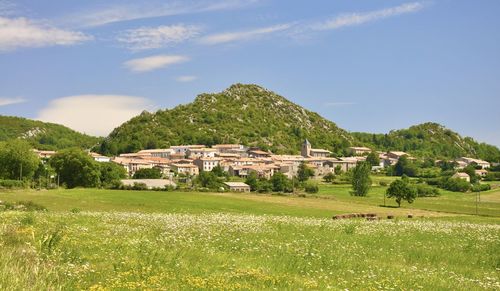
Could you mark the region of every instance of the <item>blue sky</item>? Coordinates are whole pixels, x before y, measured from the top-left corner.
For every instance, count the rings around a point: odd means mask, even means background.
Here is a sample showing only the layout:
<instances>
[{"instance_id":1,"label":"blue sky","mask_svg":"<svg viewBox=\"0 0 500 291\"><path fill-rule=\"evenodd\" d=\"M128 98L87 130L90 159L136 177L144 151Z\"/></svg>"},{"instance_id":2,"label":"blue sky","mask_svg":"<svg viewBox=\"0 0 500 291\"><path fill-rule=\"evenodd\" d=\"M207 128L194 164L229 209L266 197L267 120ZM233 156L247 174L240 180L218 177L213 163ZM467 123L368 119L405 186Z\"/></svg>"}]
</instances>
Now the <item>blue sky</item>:
<instances>
[{"instance_id":1,"label":"blue sky","mask_svg":"<svg viewBox=\"0 0 500 291\"><path fill-rule=\"evenodd\" d=\"M0 0L0 114L21 116L60 123L90 134L105 135L114 127L145 109L171 108L179 104L191 102L198 93L220 91L235 83L255 83L272 90L352 131L385 132L428 121L434 121L479 140L500 146L500 1L342 1L228 0L70 1Z\"/></svg>"}]
</instances>

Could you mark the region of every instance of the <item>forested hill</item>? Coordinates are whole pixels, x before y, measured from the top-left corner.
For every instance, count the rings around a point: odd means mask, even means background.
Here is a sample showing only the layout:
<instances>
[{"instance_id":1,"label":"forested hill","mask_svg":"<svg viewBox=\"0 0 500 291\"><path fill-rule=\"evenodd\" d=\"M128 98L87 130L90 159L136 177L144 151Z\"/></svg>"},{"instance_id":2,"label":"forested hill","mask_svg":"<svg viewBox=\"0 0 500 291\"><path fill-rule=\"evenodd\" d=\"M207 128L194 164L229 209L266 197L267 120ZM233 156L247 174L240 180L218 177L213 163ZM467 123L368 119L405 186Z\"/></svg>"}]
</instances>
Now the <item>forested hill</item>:
<instances>
[{"instance_id":1,"label":"forested hill","mask_svg":"<svg viewBox=\"0 0 500 291\"><path fill-rule=\"evenodd\" d=\"M7 141L13 139L19 138L27 140L34 148L46 150L55 150L72 147L78 147L84 149L88 149L100 143L100 139L98 138L82 134L59 124L47 123L18 117L0 116L0 141Z\"/></svg>"},{"instance_id":2,"label":"forested hill","mask_svg":"<svg viewBox=\"0 0 500 291\"><path fill-rule=\"evenodd\" d=\"M144 112L114 130L102 144L100 151L105 154L116 154L124 152L132 152L146 148L167 147L171 145L188 144L201 144L210 145L220 143L237 143L269 149L276 153L298 153L302 142L307 137L315 148L323 148L338 152L352 144L353 139L349 133L337 127L335 123L325 119L316 113L307 110L268 90L256 85L234 84L223 92L212 94L200 94L192 103L181 105L169 110L161 110L154 113Z\"/></svg>"},{"instance_id":3,"label":"forested hill","mask_svg":"<svg viewBox=\"0 0 500 291\"><path fill-rule=\"evenodd\" d=\"M353 137L365 145L381 150L399 150L408 152L419 157L430 157L437 158L441 157L452 158L463 156L477 157L492 162L500 162L500 151L497 147L483 143L479 143L470 137L463 137L439 124L435 123L426 123L413 126L407 129L395 130L388 133L389 134L352 133Z\"/></svg>"}]
</instances>

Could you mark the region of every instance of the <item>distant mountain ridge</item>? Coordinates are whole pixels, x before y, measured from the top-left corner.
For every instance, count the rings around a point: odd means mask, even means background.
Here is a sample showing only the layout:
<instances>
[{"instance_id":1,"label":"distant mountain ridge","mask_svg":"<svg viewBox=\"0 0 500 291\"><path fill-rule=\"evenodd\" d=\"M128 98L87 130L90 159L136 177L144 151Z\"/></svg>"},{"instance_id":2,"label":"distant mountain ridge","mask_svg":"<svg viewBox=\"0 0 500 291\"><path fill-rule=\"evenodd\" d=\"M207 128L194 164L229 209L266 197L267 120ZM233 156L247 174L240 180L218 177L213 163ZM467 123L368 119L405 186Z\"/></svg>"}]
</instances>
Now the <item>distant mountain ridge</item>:
<instances>
[{"instance_id":1,"label":"distant mountain ridge","mask_svg":"<svg viewBox=\"0 0 500 291\"><path fill-rule=\"evenodd\" d=\"M431 158L441 157L454 158L464 156L470 156L477 157L492 162L500 162L500 150L495 146L484 143L480 143L469 137L463 137L457 133L437 123L428 122L410 127L406 129L393 130L387 134L377 134L354 132L352 134L354 138L365 145L381 150L399 150L407 152L420 157L433 157Z\"/></svg>"},{"instance_id":2,"label":"distant mountain ridge","mask_svg":"<svg viewBox=\"0 0 500 291\"><path fill-rule=\"evenodd\" d=\"M72 147L78 147L84 149L89 149L99 144L100 138L89 136L70 129L62 125L27 119L26 118L7 116L0 116L0 141L6 141L18 138L27 140L34 148L45 150L57 150Z\"/></svg>"}]
</instances>

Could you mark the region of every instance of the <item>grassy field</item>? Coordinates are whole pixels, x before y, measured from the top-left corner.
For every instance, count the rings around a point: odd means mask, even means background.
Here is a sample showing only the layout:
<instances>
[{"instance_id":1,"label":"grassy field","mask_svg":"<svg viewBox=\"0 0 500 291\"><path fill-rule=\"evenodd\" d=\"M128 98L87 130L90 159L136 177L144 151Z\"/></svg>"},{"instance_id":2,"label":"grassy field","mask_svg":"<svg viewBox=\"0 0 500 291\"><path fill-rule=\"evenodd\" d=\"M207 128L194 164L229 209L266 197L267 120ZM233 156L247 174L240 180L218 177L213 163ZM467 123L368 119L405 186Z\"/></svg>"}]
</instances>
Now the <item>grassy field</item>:
<instances>
[{"instance_id":1,"label":"grassy field","mask_svg":"<svg viewBox=\"0 0 500 291\"><path fill-rule=\"evenodd\" d=\"M443 192L442 197L418 199L413 205L404 204L402 208L380 207L383 202L383 187L374 187L366 198L351 197L347 186L321 185L321 191L314 197L295 197L251 194L96 190L90 189L0 192L0 201L33 201L48 208L47 212L0 211L0 290L75 290L135 290L149 288L155 290L271 290L327 289L374 290L455 290L460 289L483 290L499 290L500 284L500 191L494 190L482 194L480 218L469 214L472 201L467 194ZM333 214L371 211L380 215L394 214L398 217L393 220L366 221L361 219L331 220ZM403 218L409 213L416 215L413 219ZM394 205L393 201L386 201L387 205Z\"/></svg>"}]
</instances>

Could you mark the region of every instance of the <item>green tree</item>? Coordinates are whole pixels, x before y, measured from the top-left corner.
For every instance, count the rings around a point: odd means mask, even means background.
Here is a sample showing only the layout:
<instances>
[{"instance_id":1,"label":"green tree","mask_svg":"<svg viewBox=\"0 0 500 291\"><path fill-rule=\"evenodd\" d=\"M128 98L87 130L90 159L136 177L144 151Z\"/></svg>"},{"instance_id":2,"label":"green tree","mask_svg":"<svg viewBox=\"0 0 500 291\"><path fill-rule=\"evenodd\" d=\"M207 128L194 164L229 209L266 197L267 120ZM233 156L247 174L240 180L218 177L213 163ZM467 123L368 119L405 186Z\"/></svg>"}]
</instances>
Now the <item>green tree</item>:
<instances>
[{"instance_id":1,"label":"green tree","mask_svg":"<svg viewBox=\"0 0 500 291\"><path fill-rule=\"evenodd\" d=\"M353 196L366 196L369 190L371 183L370 173L371 171L371 165L366 162L362 162L357 164L357 166L353 170L352 176L352 180Z\"/></svg>"},{"instance_id":2,"label":"green tree","mask_svg":"<svg viewBox=\"0 0 500 291\"><path fill-rule=\"evenodd\" d=\"M253 191L257 191L258 189L258 177L256 172L253 171L249 173L245 181L246 184L250 186L252 192Z\"/></svg>"},{"instance_id":3,"label":"green tree","mask_svg":"<svg viewBox=\"0 0 500 291\"><path fill-rule=\"evenodd\" d=\"M0 143L0 178L16 180L19 179L27 180L32 178L39 165L39 160L36 154L33 152L31 147L27 141L16 139L4 143Z\"/></svg>"},{"instance_id":4,"label":"green tree","mask_svg":"<svg viewBox=\"0 0 500 291\"><path fill-rule=\"evenodd\" d=\"M308 167L305 162L302 162L299 166L297 174L298 179L300 182L304 182L308 180L309 178L314 176L314 170Z\"/></svg>"},{"instance_id":5,"label":"green tree","mask_svg":"<svg viewBox=\"0 0 500 291\"><path fill-rule=\"evenodd\" d=\"M120 180L126 178L127 173L124 167L115 163L111 162L104 163L99 163L100 176L100 180L101 186L106 188L115 187L121 184Z\"/></svg>"},{"instance_id":6,"label":"green tree","mask_svg":"<svg viewBox=\"0 0 500 291\"><path fill-rule=\"evenodd\" d=\"M212 172L203 171L199 173L199 174L195 179L195 183L199 184L202 187L213 189L216 189L221 186L216 175Z\"/></svg>"},{"instance_id":7,"label":"green tree","mask_svg":"<svg viewBox=\"0 0 500 291\"><path fill-rule=\"evenodd\" d=\"M330 173L327 174L323 177L324 181L330 183L334 181L335 177L335 175L334 174L330 172Z\"/></svg>"},{"instance_id":8,"label":"green tree","mask_svg":"<svg viewBox=\"0 0 500 291\"><path fill-rule=\"evenodd\" d=\"M418 175L418 170L415 164L409 160L407 156L403 156L401 157L400 157L394 168L394 175L397 176L408 175L406 176L414 177Z\"/></svg>"},{"instance_id":9,"label":"green tree","mask_svg":"<svg viewBox=\"0 0 500 291\"><path fill-rule=\"evenodd\" d=\"M144 168L136 171L133 176L133 179L161 179L162 177L162 173L160 169L158 168Z\"/></svg>"},{"instance_id":10,"label":"green tree","mask_svg":"<svg viewBox=\"0 0 500 291\"><path fill-rule=\"evenodd\" d=\"M478 182L479 182L480 178L476 173L475 171L476 169L474 165L471 164L467 166L463 169L463 172L467 173L470 177L470 183L474 184Z\"/></svg>"},{"instance_id":11,"label":"green tree","mask_svg":"<svg viewBox=\"0 0 500 291\"><path fill-rule=\"evenodd\" d=\"M416 188L411 185L408 179L402 178L392 182L386 192L386 196L389 198L395 198L399 208L403 200L404 200L411 204L415 200L417 196L417 192Z\"/></svg>"},{"instance_id":12,"label":"green tree","mask_svg":"<svg viewBox=\"0 0 500 291\"><path fill-rule=\"evenodd\" d=\"M379 166L380 164L380 160L378 154L375 152L373 151L369 153L366 158L366 162L367 162L372 166Z\"/></svg>"},{"instance_id":13,"label":"green tree","mask_svg":"<svg viewBox=\"0 0 500 291\"><path fill-rule=\"evenodd\" d=\"M60 182L64 184L69 188L80 187L95 187L99 185L100 175L100 171L98 163L93 160L87 153L77 148L70 148L59 152L50 159L50 165L53 167L60 178Z\"/></svg>"},{"instance_id":14,"label":"green tree","mask_svg":"<svg viewBox=\"0 0 500 291\"><path fill-rule=\"evenodd\" d=\"M270 181L272 185L272 190L276 192L291 192L293 191L292 186L290 181L283 173L279 172L275 172L273 176L271 177Z\"/></svg>"}]
</instances>

